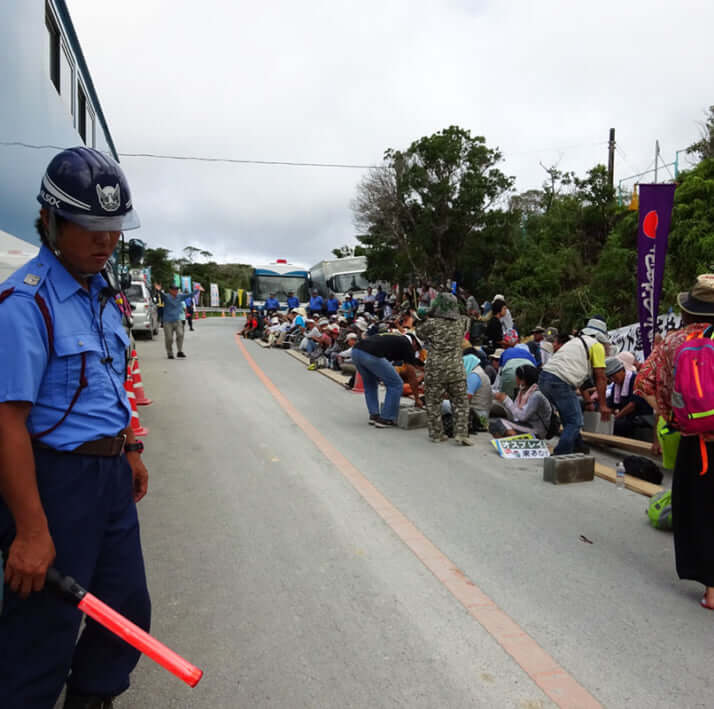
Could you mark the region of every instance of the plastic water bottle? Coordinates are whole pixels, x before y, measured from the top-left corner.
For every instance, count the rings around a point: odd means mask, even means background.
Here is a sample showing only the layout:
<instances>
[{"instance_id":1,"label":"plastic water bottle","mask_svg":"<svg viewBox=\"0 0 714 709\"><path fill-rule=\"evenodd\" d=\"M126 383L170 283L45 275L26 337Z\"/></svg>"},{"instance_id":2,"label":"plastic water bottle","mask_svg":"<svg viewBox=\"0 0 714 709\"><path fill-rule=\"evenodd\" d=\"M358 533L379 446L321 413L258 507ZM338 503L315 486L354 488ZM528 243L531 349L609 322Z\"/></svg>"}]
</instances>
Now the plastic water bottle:
<instances>
[{"instance_id":1,"label":"plastic water bottle","mask_svg":"<svg viewBox=\"0 0 714 709\"><path fill-rule=\"evenodd\" d=\"M624 489L625 485L625 468L624 463L621 461L616 464L616 489Z\"/></svg>"}]
</instances>

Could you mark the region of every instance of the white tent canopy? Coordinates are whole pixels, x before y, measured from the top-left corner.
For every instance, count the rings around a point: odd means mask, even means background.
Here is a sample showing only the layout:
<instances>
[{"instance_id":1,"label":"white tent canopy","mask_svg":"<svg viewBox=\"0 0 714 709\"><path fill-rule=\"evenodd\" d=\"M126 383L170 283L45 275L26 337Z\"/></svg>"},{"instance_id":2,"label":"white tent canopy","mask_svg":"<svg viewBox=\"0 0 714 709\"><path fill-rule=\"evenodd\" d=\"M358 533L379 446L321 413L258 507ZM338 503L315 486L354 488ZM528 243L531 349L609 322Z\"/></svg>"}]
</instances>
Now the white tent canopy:
<instances>
[{"instance_id":1,"label":"white tent canopy","mask_svg":"<svg viewBox=\"0 0 714 709\"><path fill-rule=\"evenodd\" d=\"M0 283L7 279L13 272L23 265L29 260L38 254L39 248L25 241L0 230Z\"/></svg>"}]
</instances>

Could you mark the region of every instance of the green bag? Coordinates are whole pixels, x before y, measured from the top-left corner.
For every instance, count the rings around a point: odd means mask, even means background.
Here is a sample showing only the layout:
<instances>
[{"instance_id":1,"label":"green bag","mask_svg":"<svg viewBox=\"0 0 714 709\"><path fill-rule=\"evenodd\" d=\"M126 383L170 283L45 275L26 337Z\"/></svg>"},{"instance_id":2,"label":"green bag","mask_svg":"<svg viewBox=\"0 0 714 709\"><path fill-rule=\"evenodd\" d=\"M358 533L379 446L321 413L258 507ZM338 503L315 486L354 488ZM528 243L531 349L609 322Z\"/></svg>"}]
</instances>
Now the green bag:
<instances>
[{"instance_id":1,"label":"green bag","mask_svg":"<svg viewBox=\"0 0 714 709\"><path fill-rule=\"evenodd\" d=\"M672 517L671 490L667 490L659 493L652 497L649 504L647 512L650 523L653 527L663 530L672 530Z\"/></svg>"},{"instance_id":2,"label":"green bag","mask_svg":"<svg viewBox=\"0 0 714 709\"><path fill-rule=\"evenodd\" d=\"M670 470L674 469L676 462L677 454L681 436L680 432L671 428L667 423L664 418L660 416L657 423L657 436L662 449L662 464L665 469Z\"/></svg>"}]
</instances>

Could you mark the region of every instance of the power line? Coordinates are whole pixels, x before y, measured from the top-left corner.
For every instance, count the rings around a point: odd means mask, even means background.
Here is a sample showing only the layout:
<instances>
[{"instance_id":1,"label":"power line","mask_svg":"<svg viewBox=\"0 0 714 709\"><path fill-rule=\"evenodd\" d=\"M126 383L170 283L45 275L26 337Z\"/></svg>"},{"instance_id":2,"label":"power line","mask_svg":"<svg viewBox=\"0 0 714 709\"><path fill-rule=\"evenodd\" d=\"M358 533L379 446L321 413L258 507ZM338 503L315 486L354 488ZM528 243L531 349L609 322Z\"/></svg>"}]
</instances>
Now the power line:
<instances>
[{"instance_id":1,"label":"power line","mask_svg":"<svg viewBox=\"0 0 714 709\"><path fill-rule=\"evenodd\" d=\"M265 160L219 157L149 153L138 153L119 152L119 158L140 158L196 162L277 166L355 169L378 169L380 165L324 162L311 161ZM583 143L575 145L511 152L504 154L504 158L522 155L556 152L563 153L577 148L604 145L608 141L600 141L593 143ZM36 149L45 149L64 150L66 146L60 146L49 144L32 144L19 141L0 141L0 145Z\"/></svg>"},{"instance_id":2,"label":"power line","mask_svg":"<svg viewBox=\"0 0 714 709\"><path fill-rule=\"evenodd\" d=\"M187 161L213 163L246 164L277 166L314 167L355 169L367 169L378 168L378 165L374 165L339 163L311 162L271 160L260 160L220 157L186 156L166 154L144 153L128 153L120 152L119 157L136 158L144 158L168 160ZM65 147L48 144L38 145L26 143L19 141L0 141L0 145L29 148L30 149L49 149L64 150Z\"/></svg>"}]
</instances>

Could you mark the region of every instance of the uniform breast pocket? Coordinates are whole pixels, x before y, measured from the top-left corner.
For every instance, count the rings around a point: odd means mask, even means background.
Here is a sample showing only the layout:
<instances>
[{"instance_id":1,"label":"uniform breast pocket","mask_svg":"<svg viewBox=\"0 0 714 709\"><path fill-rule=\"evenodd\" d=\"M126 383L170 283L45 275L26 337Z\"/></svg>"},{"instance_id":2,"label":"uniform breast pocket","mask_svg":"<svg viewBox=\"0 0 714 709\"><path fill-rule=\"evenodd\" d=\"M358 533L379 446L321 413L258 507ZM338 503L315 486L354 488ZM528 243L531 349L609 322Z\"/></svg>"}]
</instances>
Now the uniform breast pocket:
<instances>
[{"instance_id":1,"label":"uniform breast pocket","mask_svg":"<svg viewBox=\"0 0 714 709\"><path fill-rule=\"evenodd\" d=\"M71 400L80 385L82 377L82 353L86 359L84 373L86 377L92 362L101 359L104 355L100 339L95 333L87 333L55 337L54 346L54 355L50 367L50 382L53 387L57 387L56 391L59 395L61 388L67 400Z\"/></svg>"}]
</instances>

